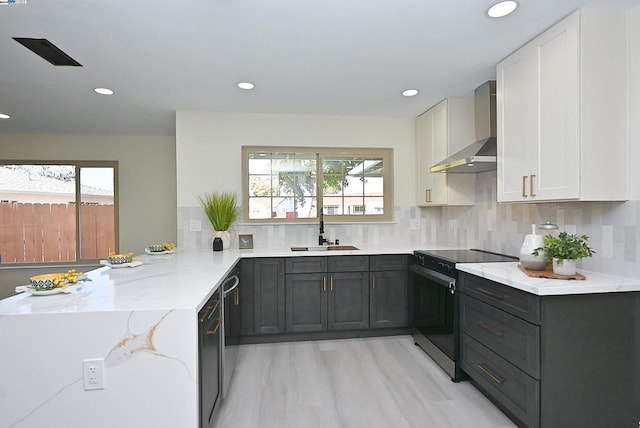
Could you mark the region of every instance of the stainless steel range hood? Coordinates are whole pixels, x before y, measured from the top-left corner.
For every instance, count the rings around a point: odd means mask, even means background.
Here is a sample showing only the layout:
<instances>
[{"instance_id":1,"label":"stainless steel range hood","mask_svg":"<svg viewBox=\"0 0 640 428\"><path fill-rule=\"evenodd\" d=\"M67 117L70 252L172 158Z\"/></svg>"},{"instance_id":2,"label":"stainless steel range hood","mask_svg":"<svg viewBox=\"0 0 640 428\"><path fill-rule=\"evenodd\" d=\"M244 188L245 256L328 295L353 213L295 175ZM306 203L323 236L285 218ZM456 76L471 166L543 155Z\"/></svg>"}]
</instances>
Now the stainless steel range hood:
<instances>
[{"instance_id":1,"label":"stainless steel range hood","mask_svg":"<svg viewBox=\"0 0 640 428\"><path fill-rule=\"evenodd\" d=\"M452 155L430 168L429 172L466 173L477 173L496 169L497 144L496 133L496 82L492 80L487 82L475 89L475 129L477 141Z\"/></svg>"}]
</instances>

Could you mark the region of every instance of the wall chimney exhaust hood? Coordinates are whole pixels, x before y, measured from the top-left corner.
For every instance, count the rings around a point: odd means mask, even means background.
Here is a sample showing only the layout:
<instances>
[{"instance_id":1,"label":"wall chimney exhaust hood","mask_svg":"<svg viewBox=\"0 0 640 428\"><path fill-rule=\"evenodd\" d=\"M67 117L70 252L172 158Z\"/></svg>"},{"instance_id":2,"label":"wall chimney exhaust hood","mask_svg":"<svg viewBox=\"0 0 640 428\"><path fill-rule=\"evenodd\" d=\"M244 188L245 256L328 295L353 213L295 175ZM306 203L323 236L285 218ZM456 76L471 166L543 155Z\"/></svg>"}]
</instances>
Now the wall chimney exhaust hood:
<instances>
[{"instance_id":1,"label":"wall chimney exhaust hood","mask_svg":"<svg viewBox=\"0 0 640 428\"><path fill-rule=\"evenodd\" d=\"M496 169L497 144L496 131L496 82L492 80L487 82L475 89L475 104L474 108L475 122L475 130L477 141L452 155L430 168L429 172L466 173L478 173Z\"/></svg>"}]
</instances>

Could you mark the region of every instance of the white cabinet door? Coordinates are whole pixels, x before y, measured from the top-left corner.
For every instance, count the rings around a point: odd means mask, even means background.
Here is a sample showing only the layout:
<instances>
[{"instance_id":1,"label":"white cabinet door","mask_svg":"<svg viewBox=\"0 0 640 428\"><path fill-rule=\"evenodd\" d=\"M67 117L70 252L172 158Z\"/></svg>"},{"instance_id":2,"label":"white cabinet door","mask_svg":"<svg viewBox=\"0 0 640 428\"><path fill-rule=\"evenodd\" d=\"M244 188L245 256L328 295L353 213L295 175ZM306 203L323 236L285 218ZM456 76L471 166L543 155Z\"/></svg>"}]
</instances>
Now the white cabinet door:
<instances>
[{"instance_id":1,"label":"white cabinet door","mask_svg":"<svg viewBox=\"0 0 640 428\"><path fill-rule=\"evenodd\" d=\"M433 140L433 116L429 110L421 115L416 120L417 165L418 185L416 198L418 205L426 205L431 199L431 195L433 186L432 181L433 174L428 173L428 167L433 164L432 142Z\"/></svg>"},{"instance_id":2,"label":"white cabinet door","mask_svg":"<svg viewBox=\"0 0 640 428\"><path fill-rule=\"evenodd\" d=\"M473 102L469 99L445 99L428 110L416 119L416 144L418 180L418 185L416 199L418 206L469 205L475 204L475 174L467 174L429 173L429 168L447 157L459 148L452 149L452 134L459 146L462 140L462 146L473 143Z\"/></svg>"},{"instance_id":3,"label":"white cabinet door","mask_svg":"<svg viewBox=\"0 0 640 428\"><path fill-rule=\"evenodd\" d=\"M623 138L626 95L619 82L626 79L624 56L625 25L624 16L583 9L569 16L508 57L497 65L498 157L497 198L499 202L532 202L574 200L626 200L625 163L626 142ZM613 175L601 166L608 163L619 165Z\"/></svg>"},{"instance_id":4,"label":"white cabinet door","mask_svg":"<svg viewBox=\"0 0 640 428\"><path fill-rule=\"evenodd\" d=\"M444 100L431 109L432 117L432 130L433 134L432 145L432 157L433 161L429 166L441 161L448 156L449 137L448 132L448 100ZM443 173L428 173L431 175L432 187L431 204L436 205L444 205L448 204L448 197L447 174Z\"/></svg>"},{"instance_id":5,"label":"white cabinet door","mask_svg":"<svg viewBox=\"0 0 640 428\"><path fill-rule=\"evenodd\" d=\"M532 167L538 161L532 162L532 158L537 152L534 147L536 127L533 118L533 99L535 95L535 90L532 86L530 57L528 49L523 48L498 64L497 69L497 161L498 174L497 179L497 198L499 202L512 202L525 200L529 194L529 174Z\"/></svg>"},{"instance_id":6,"label":"white cabinet door","mask_svg":"<svg viewBox=\"0 0 640 428\"><path fill-rule=\"evenodd\" d=\"M550 200L579 199L580 189L579 74L579 15L573 14L534 40L532 53L537 60L535 85L537 92L536 108L538 128L534 145L537 149L537 161L530 173L531 191L530 198L538 200Z\"/></svg>"}]
</instances>

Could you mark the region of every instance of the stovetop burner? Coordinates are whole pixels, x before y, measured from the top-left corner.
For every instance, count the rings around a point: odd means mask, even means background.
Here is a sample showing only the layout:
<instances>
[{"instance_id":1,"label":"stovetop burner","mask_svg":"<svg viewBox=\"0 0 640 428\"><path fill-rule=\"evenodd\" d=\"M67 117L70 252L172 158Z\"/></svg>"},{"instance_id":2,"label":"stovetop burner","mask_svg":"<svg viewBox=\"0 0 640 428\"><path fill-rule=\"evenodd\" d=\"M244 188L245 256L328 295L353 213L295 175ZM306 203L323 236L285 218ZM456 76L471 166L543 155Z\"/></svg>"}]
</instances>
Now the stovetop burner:
<instances>
[{"instance_id":1,"label":"stovetop burner","mask_svg":"<svg viewBox=\"0 0 640 428\"><path fill-rule=\"evenodd\" d=\"M455 263L473 263L496 262L508 262L517 261L518 258L507 255L501 254L475 249L456 249L452 250L435 250L415 251L414 254L444 260Z\"/></svg>"},{"instance_id":2,"label":"stovetop burner","mask_svg":"<svg viewBox=\"0 0 640 428\"><path fill-rule=\"evenodd\" d=\"M506 255L475 249L456 249L454 250L436 250L414 251L414 263L426 268L431 269L449 276L453 278L457 278L457 271L455 268L456 263L475 263L498 262L510 262L517 261L518 258Z\"/></svg>"}]
</instances>

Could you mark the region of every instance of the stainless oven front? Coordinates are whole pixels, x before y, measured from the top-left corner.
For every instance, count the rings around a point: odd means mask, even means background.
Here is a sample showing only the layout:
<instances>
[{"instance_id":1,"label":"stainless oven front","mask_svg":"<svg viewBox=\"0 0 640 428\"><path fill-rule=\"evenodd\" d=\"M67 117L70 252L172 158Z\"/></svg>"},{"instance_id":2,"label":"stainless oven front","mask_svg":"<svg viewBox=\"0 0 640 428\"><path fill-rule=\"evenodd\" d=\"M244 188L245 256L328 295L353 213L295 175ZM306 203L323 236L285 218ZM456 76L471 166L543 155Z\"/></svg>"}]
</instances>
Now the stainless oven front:
<instances>
[{"instance_id":1,"label":"stainless oven front","mask_svg":"<svg viewBox=\"0 0 640 428\"><path fill-rule=\"evenodd\" d=\"M457 271L444 267L446 274L422 265L417 257L415 262L410 266L413 274L413 309L412 332L415 343L427 353L451 378L453 382L461 381L462 373L459 367L459 334L458 321L459 299L456 290L456 283Z\"/></svg>"}]
</instances>

